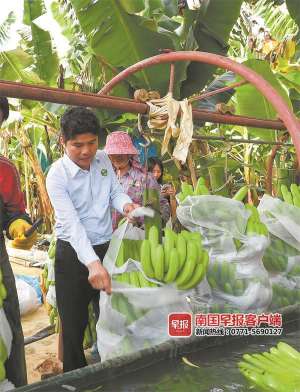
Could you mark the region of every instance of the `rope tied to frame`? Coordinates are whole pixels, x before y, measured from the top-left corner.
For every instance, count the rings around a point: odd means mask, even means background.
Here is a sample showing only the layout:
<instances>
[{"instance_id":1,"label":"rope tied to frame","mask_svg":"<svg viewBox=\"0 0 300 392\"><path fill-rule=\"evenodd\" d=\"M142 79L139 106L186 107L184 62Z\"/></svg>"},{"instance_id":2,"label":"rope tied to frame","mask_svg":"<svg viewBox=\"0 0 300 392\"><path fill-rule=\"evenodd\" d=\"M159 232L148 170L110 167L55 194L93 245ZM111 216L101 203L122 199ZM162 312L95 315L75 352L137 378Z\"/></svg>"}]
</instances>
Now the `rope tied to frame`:
<instances>
[{"instance_id":1,"label":"rope tied to frame","mask_svg":"<svg viewBox=\"0 0 300 392\"><path fill-rule=\"evenodd\" d=\"M191 144L193 135L193 126L192 107L187 99L180 101L175 100L171 92L161 98L153 98L154 94L143 89L135 91L135 100L143 100L149 107L149 119L147 123L149 129L154 129L165 130L164 136L162 144L161 153L163 156L168 150L168 148L171 138L177 139L176 145L171 156L182 163L186 162L190 144ZM139 116L138 121L138 129L142 135L141 119ZM179 125L178 124L177 119L180 112L181 114Z\"/></svg>"}]
</instances>

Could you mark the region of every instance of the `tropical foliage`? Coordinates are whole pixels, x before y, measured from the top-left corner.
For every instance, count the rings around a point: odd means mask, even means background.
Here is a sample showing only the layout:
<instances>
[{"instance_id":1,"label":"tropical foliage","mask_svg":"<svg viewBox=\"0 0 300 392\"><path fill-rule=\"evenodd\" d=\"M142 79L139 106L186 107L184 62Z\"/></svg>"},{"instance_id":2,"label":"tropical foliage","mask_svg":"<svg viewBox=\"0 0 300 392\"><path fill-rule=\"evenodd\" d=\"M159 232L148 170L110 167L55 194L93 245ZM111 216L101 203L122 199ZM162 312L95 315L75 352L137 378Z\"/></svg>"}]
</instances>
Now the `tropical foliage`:
<instances>
[{"instance_id":1,"label":"tropical foliage","mask_svg":"<svg viewBox=\"0 0 300 392\"><path fill-rule=\"evenodd\" d=\"M1 79L96 93L115 75L132 64L158 54L163 49L204 51L230 57L245 64L260 74L274 86L297 115L300 110L299 43L300 8L297 0L260 0L256 1L228 0L204 0L197 11L189 10L182 1L168 0L53 0L51 6L51 16L61 28L61 34L68 43L69 50L61 56L55 46L51 30L42 19L48 12L44 0L24 1L23 25L20 34L20 39L13 50L0 52L0 71ZM282 147L264 144L234 143L234 139L249 138L258 142L275 142L283 138L283 132L194 122L194 137L225 137L226 141L194 139L191 149L196 172L207 176L214 191L227 194L234 191L245 182L253 184L253 198L266 187L267 168L273 167L273 174L286 182L292 181L297 166L293 146ZM27 197L28 207L33 217L43 214L47 219L47 230L52 228L51 208L45 189L44 177L51 163L62 154L58 143L59 117L66 108L62 105L22 100L10 100L12 113L2 135L1 152L13 159L19 168ZM206 64L189 62L175 64L174 96L178 99L194 96L204 91L212 91L238 81L236 75ZM238 114L276 120L276 112L259 92L249 84L203 100L194 102L194 106L200 109L215 111L217 103L224 103ZM136 89L158 90L162 97L168 90L170 65L157 65L137 73L120 84L112 91L112 95L132 98ZM103 129L103 135L118 128L126 130L138 136L137 116L129 113L118 113L105 110L96 110ZM162 158L166 161L167 179L176 181L179 168L189 174L188 166L181 167L172 160L172 142L168 153ZM0 26L0 46L10 34L10 28L16 20L12 12ZM150 135L151 140L160 149L162 135Z\"/></svg>"}]
</instances>

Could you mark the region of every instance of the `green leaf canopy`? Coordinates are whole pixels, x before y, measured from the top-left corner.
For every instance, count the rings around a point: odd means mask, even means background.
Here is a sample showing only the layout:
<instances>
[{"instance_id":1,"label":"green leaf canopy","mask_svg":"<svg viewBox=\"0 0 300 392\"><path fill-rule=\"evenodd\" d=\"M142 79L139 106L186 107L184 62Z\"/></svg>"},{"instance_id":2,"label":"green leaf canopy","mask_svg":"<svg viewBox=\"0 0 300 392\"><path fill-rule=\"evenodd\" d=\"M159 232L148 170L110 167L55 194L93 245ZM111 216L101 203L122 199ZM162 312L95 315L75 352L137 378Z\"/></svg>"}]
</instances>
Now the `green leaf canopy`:
<instances>
[{"instance_id":1,"label":"green leaf canopy","mask_svg":"<svg viewBox=\"0 0 300 392\"><path fill-rule=\"evenodd\" d=\"M236 89L236 93L235 95L237 102L237 114L245 116L254 117L264 119L276 119L276 112L272 105L267 100L256 88L256 87L250 84L247 84ZM286 91L279 82L271 70L268 62L260 60L252 59L242 63L245 65L260 74L265 80L269 82L291 107L291 103ZM249 133L253 136L272 141L275 140L276 133L271 130L264 130L256 128L248 128Z\"/></svg>"},{"instance_id":2,"label":"green leaf canopy","mask_svg":"<svg viewBox=\"0 0 300 392\"><path fill-rule=\"evenodd\" d=\"M129 13L129 9L123 1L113 0L71 0L72 5L76 13L77 17L94 53L102 57L110 64L120 69L125 68L148 57L159 54L158 50L168 48L173 50L174 47L171 39L165 35L148 28L149 19ZM157 89L163 94L167 93L169 69L169 65L160 65L144 69L136 74L134 80L138 81L134 84L140 88Z\"/></svg>"}]
</instances>

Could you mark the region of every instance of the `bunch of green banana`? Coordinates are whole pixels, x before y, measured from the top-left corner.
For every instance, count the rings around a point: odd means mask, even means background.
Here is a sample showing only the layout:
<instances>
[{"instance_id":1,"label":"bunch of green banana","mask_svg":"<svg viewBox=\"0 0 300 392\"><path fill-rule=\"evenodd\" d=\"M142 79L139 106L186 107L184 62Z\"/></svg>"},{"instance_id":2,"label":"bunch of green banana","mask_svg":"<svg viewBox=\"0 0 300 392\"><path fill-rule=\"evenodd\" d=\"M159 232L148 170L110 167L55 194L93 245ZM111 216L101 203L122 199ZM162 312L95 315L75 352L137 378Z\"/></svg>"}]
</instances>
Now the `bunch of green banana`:
<instances>
[{"instance_id":1,"label":"bunch of green banana","mask_svg":"<svg viewBox=\"0 0 300 392\"><path fill-rule=\"evenodd\" d=\"M137 307L132 305L128 300L126 296L120 293L112 293L111 298L112 307L117 311L120 313L125 317L126 325L130 325L131 324L145 315L146 311L147 310L137 308Z\"/></svg>"},{"instance_id":2,"label":"bunch of green banana","mask_svg":"<svg viewBox=\"0 0 300 392\"><path fill-rule=\"evenodd\" d=\"M6 299L7 295L7 291L4 285L3 281L3 277L1 267L0 270L0 310L3 306L3 301Z\"/></svg>"},{"instance_id":3,"label":"bunch of green banana","mask_svg":"<svg viewBox=\"0 0 300 392\"><path fill-rule=\"evenodd\" d=\"M225 262L215 262L210 268L207 275L207 279L210 285L213 290L220 291L230 295L239 296L243 295L248 286L248 279L241 279L236 277L236 263L232 262Z\"/></svg>"},{"instance_id":4,"label":"bunch of green banana","mask_svg":"<svg viewBox=\"0 0 300 392\"><path fill-rule=\"evenodd\" d=\"M298 262L293 265L291 269L287 275L287 277L292 279L294 277L299 277L300 275L300 263Z\"/></svg>"},{"instance_id":5,"label":"bunch of green banana","mask_svg":"<svg viewBox=\"0 0 300 392\"><path fill-rule=\"evenodd\" d=\"M187 183L188 182L181 182L181 190L182 191L177 194L178 201L183 202L187 196L192 196L209 195L210 193L208 189L205 184L205 179L202 177L200 177L197 182L195 189L194 189L192 185Z\"/></svg>"},{"instance_id":6,"label":"bunch of green banana","mask_svg":"<svg viewBox=\"0 0 300 392\"><path fill-rule=\"evenodd\" d=\"M245 207L251 214L247 222L246 233L248 235L259 235L268 236L268 230L265 224L261 222L257 208L254 206L249 204L245 204Z\"/></svg>"},{"instance_id":7,"label":"bunch of green banana","mask_svg":"<svg viewBox=\"0 0 300 392\"><path fill-rule=\"evenodd\" d=\"M190 184L186 182L182 182L181 185L181 190L182 191L177 194L178 201L183 202L187 196L194 196L209 195L211 194L209 190L206 185L206 183L204 177L200 177L198 180L195 188ZM244 184L239 190L232 198L233 199L239 201L243 201L247 195L248 193L248 186Z\"/></svg>"},{"instance_id":8,"label":"bunch of green banana","mask_svg":"<svg viewBox=\"0 0 300 392\"><path fill-rule=\"evenodd\" d=\"M198 285L205 275L209 261L209 257L207 251L202 248L202 238L200 233L191 233L185 230L177 234L169 228L165 229L164 244L159 244L159 238L156 226L151 226L149 233L149 239L143 240L141 248L141 255L140 259L143 270L146 276L168 284L175 282L178 289L183 290L191 289Z\"/></svg>"},{"instance_id":9,"label":"bunch of green banana","mask_svg":"<svg viewBox=\"0 0 300 392\"><path fill-rule=\"evenodd\" d=\"M93 309L92 303L90 303L88 309L88 323L84 333L84 337L83 346L84 350L90 348L93 344L97 342L96 323L95 317Z\"/></svg>"},{"instance_id":10,"label":"bunch of green banana","mask_svg":"<svg viewBox=\"0 0 300 392\"><path fill-rule=\"evenodd\" d=\"M56 259L55 258L56 246L56 238L53 236L50 242L50 244L48 250L48 257L52 260Z\"/></svg>"},{"instance_id":11,"label":"bunch of green banana","mask_svg":"<svg viewBox=\"0 0 300 392\"><path fill-rule=\"evenodd\" d=\"M273 283L272 286L272 302L270 306L273 309L277 309L298 303L300 303L300 289L290 288L285 287L279 283Z\"/></svg>"},{"instance_id":12,"label":"bunch of green banana","mask_svg":"<svg viewBox=\"0 0 300 392\"><path fill-rule=\"evenodd\" d=\"M283 200L287 203L293 205L297 207L300 207L300 191L299 187L295 184L291 184L290 188L290 192L285 184L281 185L281 192Z\"/></svg>"},{"instance_id":13,"label":"bunch of green banana","mask_svg":"<svg viewBox=\"0 0 300 392\"><path fill-rule=\"evenodd\" d=\"M41 283L40 283L43 294L46 295L50 285L55 285L55 282L48 279L48 266L47 262L44 266L41 276ZM54 265L55 260L56 244L56 238L53 236L48 249L48 256L52 264Z\"/></svg>"},{"instance_id":14,"label":"bunch of green banana","mask_svg":"<svg viewBox=\"0 0 300 392\"><path fill-rule=\"evenodd\" d=\"M157 287L159 286L155 283L150 281L145 278L142 272L138 271L133 271L129 272L125 272L121 274L113 275L113 279L119 282L120 282L139 288L153 287Z\"/></svg>"},{"instance_id":15,"label":"bunch of green banana","mask_svg":"<svg viewBox=\"0 0 300 392\"><path fill-rule=\"evenodd\" d=\"M272 347L269 352L264 352L260 354L247 354L243 355L243 361L238 363L239 370L243 374L253 387L257 388L261 391L270 392L295 392L299 391L300 379L300 353L289 345L283 342L279 342L276 347Z\"/></svg>"},{"instance_id":16,"label":"bunch of green banana","mask_svg":"<svg viewBox=\"0 0 300 392\"><path fill-rule=\"evenodd\" d=\"M130 258L138 261L140 258L140 251L142 243L142 240L123 239L121 243L116 261L116 267L120 267Z\"/></svg>"},{"instance_id":17,"label":"bunch of green banana","mask_svg":"<svg viewBox=\"0 0 300 392\"><path fill-rule=\"evenodd\" d=\"M6 373L4 364L8 357L7 349L5 344L1 336L0 337L0 382L4 380L6 377Z\"/></svg>"},{"instance_id":18,"label":"bunch of green banana","mask_svg":"<svg viewBox=\"0 0 300 392\"><path fill-rule=\"evenodd\" d=\"M57 308L52 306L53 305L47 304L48 313L49 317L50 325L54 326L55 328L55 333L58 333L59 331L59 321Z\"/></svg>"},{"instance_id":19,"label":"bunch of green banana","mask_svg":"<svg viewBox=\"0 0 300 392\"><path fill-rule=\"evenodd\" d=\"M284 272L287 270L288 262L288 257L299 255L300 253L299 251L280 239L274 236L271 236L271 244L266 250L263 257L263 264L267 271L272 272Z\"/></svg>"}]
</instances>

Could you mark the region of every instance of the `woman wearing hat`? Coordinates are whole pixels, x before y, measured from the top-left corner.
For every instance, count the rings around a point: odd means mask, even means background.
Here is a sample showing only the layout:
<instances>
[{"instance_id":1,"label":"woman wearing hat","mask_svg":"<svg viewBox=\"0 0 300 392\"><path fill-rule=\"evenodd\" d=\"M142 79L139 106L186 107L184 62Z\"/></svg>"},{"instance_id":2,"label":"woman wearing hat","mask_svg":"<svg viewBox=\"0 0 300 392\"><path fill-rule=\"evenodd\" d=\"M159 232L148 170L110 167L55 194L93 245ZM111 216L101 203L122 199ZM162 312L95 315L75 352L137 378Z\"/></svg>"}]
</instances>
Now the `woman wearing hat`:
<instances>
[{"instance_id":1,"label":"woman wearing hat","mask_svg":"<svg viewBox=\"0 0 300 392\"><path fill-rule=\"evenodd\" d=\"M115 170L124 192L131 198L134 203L142 204L144 191L146 187L152 189L156 189L160 192L160 186L154 178L149 172L147 176L145 171L138 161L138 151L134 146L130 137L126 132L121 131L117 131L107 135L106 145L104 150L108 155ZM160 209L163 222L166 223L170 216L170 211L168 201L164 198L160 196ZM112 218L113 222L113 228L116 228L121 218L122 220L122 215L115 210L113 210Z\"/></svg>"}]
</instances>

